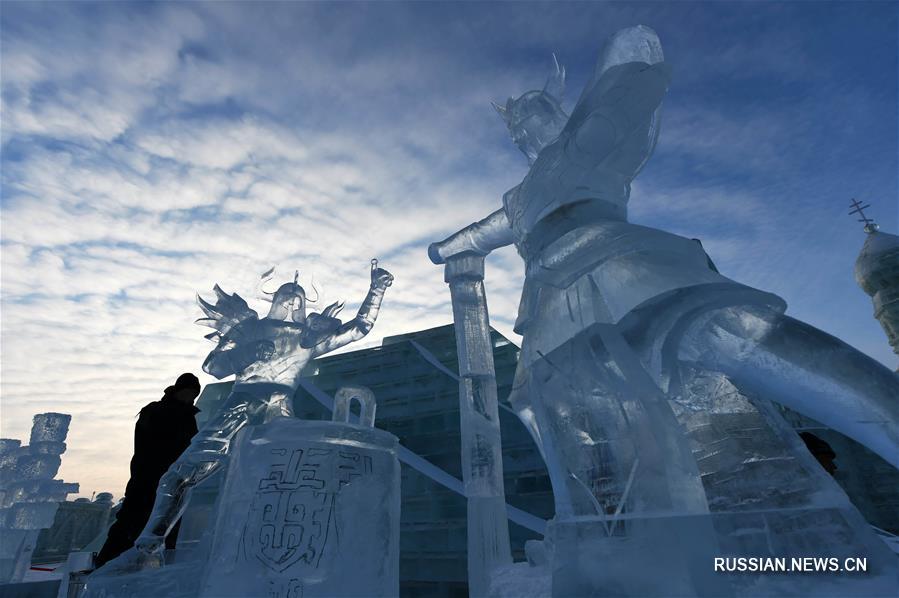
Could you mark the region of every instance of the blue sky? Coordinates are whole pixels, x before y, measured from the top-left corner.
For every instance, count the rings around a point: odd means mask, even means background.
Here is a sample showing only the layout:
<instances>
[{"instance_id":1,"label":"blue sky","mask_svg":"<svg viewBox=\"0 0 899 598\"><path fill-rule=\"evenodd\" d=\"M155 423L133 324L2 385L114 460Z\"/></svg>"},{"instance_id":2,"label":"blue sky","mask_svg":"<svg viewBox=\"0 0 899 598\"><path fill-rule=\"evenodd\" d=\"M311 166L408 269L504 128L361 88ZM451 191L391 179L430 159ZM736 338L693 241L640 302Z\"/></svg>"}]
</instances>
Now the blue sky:
<instances>
[{"instance_id":1,"label":"blue sky","mask_svg":"<svg viewBox=\"0 0 899 598\"><path fill-rule=\"evenodd\" d=\"M863 199L885 231L897 232L897 4L885 2L451 3L51 3L3 3L0 16L0 70L2 74L2 317L0 434L26 439L32 414L53 409L74 414L61 476L82 483L82 494L108 490L120 495L125 484L135 413L183 371L197 372L210 346L193 320L201 315L192 298L217 282L263 308L256 299L258 276L274 264L285 278L297 267L306 287L313 276L326 302L343 297L351 314L366 293L369 258L376 257L398 277L373 332L358 348L388 335L448 323L452 315L441 271L426 258L426 246L499 207L502 193L522 180L527 165L489 104L543 86L554 51L569 71L568 109L590 73L605 38L619 28L643 23L657 30L673 72L658 149L632 187L630 220L701 239L723 274L785 297L791 314L839 337L894 368L896 361L851 270L865 235L847 211L851 197ZM524 272L513 249L491 255L486 278L492 321L510 335Z\"/></svg>"}]
</instances>

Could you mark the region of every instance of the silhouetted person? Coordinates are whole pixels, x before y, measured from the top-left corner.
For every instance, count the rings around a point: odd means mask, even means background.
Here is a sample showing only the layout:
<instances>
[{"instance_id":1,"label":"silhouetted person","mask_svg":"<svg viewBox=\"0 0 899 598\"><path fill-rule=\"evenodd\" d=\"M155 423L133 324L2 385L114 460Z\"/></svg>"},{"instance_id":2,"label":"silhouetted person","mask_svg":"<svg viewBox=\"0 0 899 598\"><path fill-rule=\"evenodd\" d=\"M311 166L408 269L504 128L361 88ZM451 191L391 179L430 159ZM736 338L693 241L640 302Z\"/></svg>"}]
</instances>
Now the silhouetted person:
<instances>
[{"instance_id":1,"label":"silhouetted person","mask_svg":"<svg viewBox=\"0 0 899 598\"><path fill-rule=\"evenodd\" d=\"M189 445L192 437L197 433L195 414L199 411L194 405L194 401L199 394L201 386L197 377L189 372L180 375L174 385L165 389L162 399L146 405L141 411L135 428L134 453L130 466L131 476L126 488L124 500L95 563L98 568L131 547L148 521L155 500L157 486L161 477ZM175 548L180 520L166 539L166 548Z\"/></svg>"},{"instance_id":2,"label":"silhouetted person","mask_svg":"<svg viewBox=\"0 0 899 598\"><path fill-rule=\"evenodd\" d=\"M836 456L835 452L827 442L815 435L809 432L801 432L800 436L805 443L808 449L821 465L829 474L833 475L837 468L835 461Z\"/></svg>"}]
</instances>

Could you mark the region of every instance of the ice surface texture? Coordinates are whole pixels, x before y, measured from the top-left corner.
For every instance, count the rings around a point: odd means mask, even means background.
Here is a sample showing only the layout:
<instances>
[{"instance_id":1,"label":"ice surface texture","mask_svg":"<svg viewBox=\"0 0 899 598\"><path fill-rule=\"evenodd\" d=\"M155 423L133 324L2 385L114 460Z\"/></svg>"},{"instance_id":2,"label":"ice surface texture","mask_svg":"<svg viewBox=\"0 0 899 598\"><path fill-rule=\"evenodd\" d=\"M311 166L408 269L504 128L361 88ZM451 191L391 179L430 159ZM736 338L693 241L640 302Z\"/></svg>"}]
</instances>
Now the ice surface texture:
<instances>
[{"instance_id":1,"label":"ice surface texture","mask_svg":"<svg viewBox=\"0 0 899 598\"><path fill-rule=\"evenodd\" d=\"M511 401L540 447L551 476L557 513L551 528L555 595L582 595L599 591L630 595L764 593L777 588L748 586L758 578L727 579L710 575L709 554L789 556L814 550L838 555L849 545L878 564L863 584L811 576L803 580L806 590L839 595L853 589L874 594L895 582L896 569L845 496L808 456L766 401L774 400L848 435L899 467L899 379L882 365L831 336L784 315L785 303L778 297L735 282L714 270L699 243L664 231L626 222L631 182L649 158L658 139L661 107L671 77L657 35L642 25L617 32L604 47L594 73L557 136L540 149L522 183L506 193L499 210L428 249L435 264L469 253L484 256L495 248L514 243L527 268L516 329L524 338ZM503 115L514 141L530 159L535 138L543 140L555 101L538 102L532 92L507 103ZM535 111L539 134L526 135L528 110ZM788 469L797 487L793 494L779 485ZM739 432L760 426L766 431L747 439ZM659 576L645 576L647 562L658 563ZM732 387L734 393L712 394L712 389Z\"/></svg>"},{"instance_id":2,"label":"ice surface texture","mask_svg":"<svg viewBox=\"0 0 899 598\"><path fill-rule=\"evenodd\" d=\"M445 269L445 280L449 285L452 299L459 371L460 420L464 493L467 500L467 530L469 595L473 598L482 598L489 593L491 572L512 562L504 491L502 451L494 361L484 286L484 259L481 255L463 254L448 258Z\"/></svg>"},{"instance_id":3,"label":"ice surface texture","mask_svg":"<svg viewBox=\"0 0 899 598\"><path fill-rule=\"evenodd\" d=\"M28 570L40 530L52 526L59 502L65 501L67 494L78 492L78 484L67 483L53 479L61 463L60 457L66 448L65 441L71 419L71 415L56 413L45 413L34 416L29 445L23 447L20 440L12 439L0 439L0 584L20 582Z\"/></svg>"},{"instance_id":4,"label":"ice surface texture","mask_svg":"<svg viewBox=\"0 0 899 598\"><path fill-rule=\"evenodd\" d=\"M55 413L46 413L35 415L30 437L30 445L40 442L64 442L67 435L68 429L71 419L70 415Z\"/></svg>"},{"instance_id":5,"label":"ice surface texture","mask_svg":"<svg viewBox=\"0 0 899 598\"><path fill-rule=\"evenodd\" d=\"M246 428L236 439L215 524L216 532L201 595L213 598L260 595L317 597L352 596L367 597L399 595L399 558L400 468L396 455L397 439L389 433L366 426L340 422L304 421L281 417L268 424Z\"/></svg>"},{"instance_id":6,"label":"ice surface texture","mask_svg":"<svg viewBox=\"0 0 899 598\"><path fill-rule=\"evenodd\" d=\"M361 338L370 331L376 318L386 289L392 284L393 276L373 263L370 288L355 318L343 324L336 316L343 304L332 304L319 313L306 313L306 292L295 280L281 285L271 298L272 305L267 316L261 319L238 294L226 294L217 284L214 289L216 300L214 304L197 298L206 318L197 321L214 329L207 337L218 344L203 364L204 371L219 378L235 375L235 382L231 393L222 406L199 431L188 448L161 478L152 514L134 549L109 562L93 575L111 575L130 572L158 564L158 557L149 558L161 550L165 537L186 508L191 488L225 464L233 441L238 432L248 424L262 424L283 416L292 416L290 399L296 390L301 371L308 361Z\"/></svg>"}]
</instances>

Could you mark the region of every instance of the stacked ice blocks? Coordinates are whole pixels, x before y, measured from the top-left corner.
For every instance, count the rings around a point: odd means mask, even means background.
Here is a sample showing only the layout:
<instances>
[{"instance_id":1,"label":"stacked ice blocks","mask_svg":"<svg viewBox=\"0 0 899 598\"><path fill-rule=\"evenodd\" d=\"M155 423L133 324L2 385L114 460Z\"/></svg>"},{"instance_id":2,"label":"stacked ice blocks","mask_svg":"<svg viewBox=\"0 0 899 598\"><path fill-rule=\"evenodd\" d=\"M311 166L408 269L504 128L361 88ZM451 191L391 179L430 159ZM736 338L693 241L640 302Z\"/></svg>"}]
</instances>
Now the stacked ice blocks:
<instances>
[{"instance_id":1,"label":"stacked ice blocks","mask_svg":"<svg viewBox=\"0 0 899 598\"><path fill-rule=\"evenodd\" d=\"M66 449L65 439L72 416L58 413L45 413L34 416L29 445L21 447L21 441L13 439L0 439L0 583L13 583L20 582L30 567L31 557L41 530L52 526L59 503L66 499L67 494L77 492L79 488L78 483L68 483L54 479L61 463L61 455Z\"/></svg>"}]
</instances>

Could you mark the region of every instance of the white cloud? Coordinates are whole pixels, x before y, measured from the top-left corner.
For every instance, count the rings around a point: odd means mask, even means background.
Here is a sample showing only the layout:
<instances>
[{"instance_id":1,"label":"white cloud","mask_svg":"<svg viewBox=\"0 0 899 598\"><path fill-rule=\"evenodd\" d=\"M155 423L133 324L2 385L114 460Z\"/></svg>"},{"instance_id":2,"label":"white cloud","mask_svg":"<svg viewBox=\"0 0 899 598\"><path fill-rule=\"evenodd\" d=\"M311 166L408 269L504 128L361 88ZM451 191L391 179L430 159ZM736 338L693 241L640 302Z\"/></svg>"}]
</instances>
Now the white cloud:
<instances>
[{"instance_id":1,"label":"white cloud","mask_svg":"<svg viewBox=\"0 0 899 598\"><path fill-rule=\"evenodd\" d=\"M178 7L165 7L158 11L158 18L139 22L124 12L110 11L98 20L73 5L55 5L49 15L47 7L19 7L20 14L15 27L6 30L4 43L4 69L3 142L15 135L40 135L62 139L110 141L128 130L145 110L153 106L159 86L169 78L178 64L178 50L185 41L202 34L203 24L194 14Z\"/></svg>"},{"instance_id":2,"label":"white cloud","mask_svg":"<svg viewBox=\"0 0 899 598\"><path fill-rule=\"evenodd\" d=\"M196 291L208 295L216 282L265 309L254 297L259 275L276 263L285 278L297 267L308 290L313 276L325 304L339 297L348 302L344 317L351 317L366 292L370 257L397 275L373 334L350 350L376 343L381 337L449 323L451 311L442 269L426 260L426 245L497 209L502 193L521 179L526 167L488 103L542 84L549 51L567 48L583 79L602 41L591 19L570 20L570 8L553 7L541 22L517 5L496 6L507 26L497 28L497 15L466 6L477 19L448 18L433 30L418 26L426 7L279 5L277 15L236 4L212 4L106 6L92 17L79 5L15 5L15 20L4 7L2 139L4 143L2 236L2 435L26 438L31 414L56 409L74 414L62 476L82 483L82 492L124 489L135 415L182 371L197 371L211 346L192 322L201 315L193 302ZM634 186L633 218L702 239L717 263L736 278L786 294L799 313L876 348L880 333L872 319L857 331L829 317L802 286L837 289L837 267L815 269L802 244L820 250L834 230L802 202L790 213L827 230L823 237L799 233L771 208L767 189L721 181L721 172L783 176L797 165L783 158L781 145L816 105L806 104L773 116L764 105L740 114L694 106L667 106L660 151ZM489 256L486 285L493 324L510 338L523 276L522 261L510 247ZM609 18L602 26L651 14L644 10L602 8ZM876 112L881 106L856 93L857 103ZM851 255L854 239L845 240L837 249ZM372 30L370 16L380 15L382 32ZM773 255L786 266L762 266ZM869 312L862 295L851 306ZM702 175L682 178L685 165Z\"/></svg>"}]
</instances>

